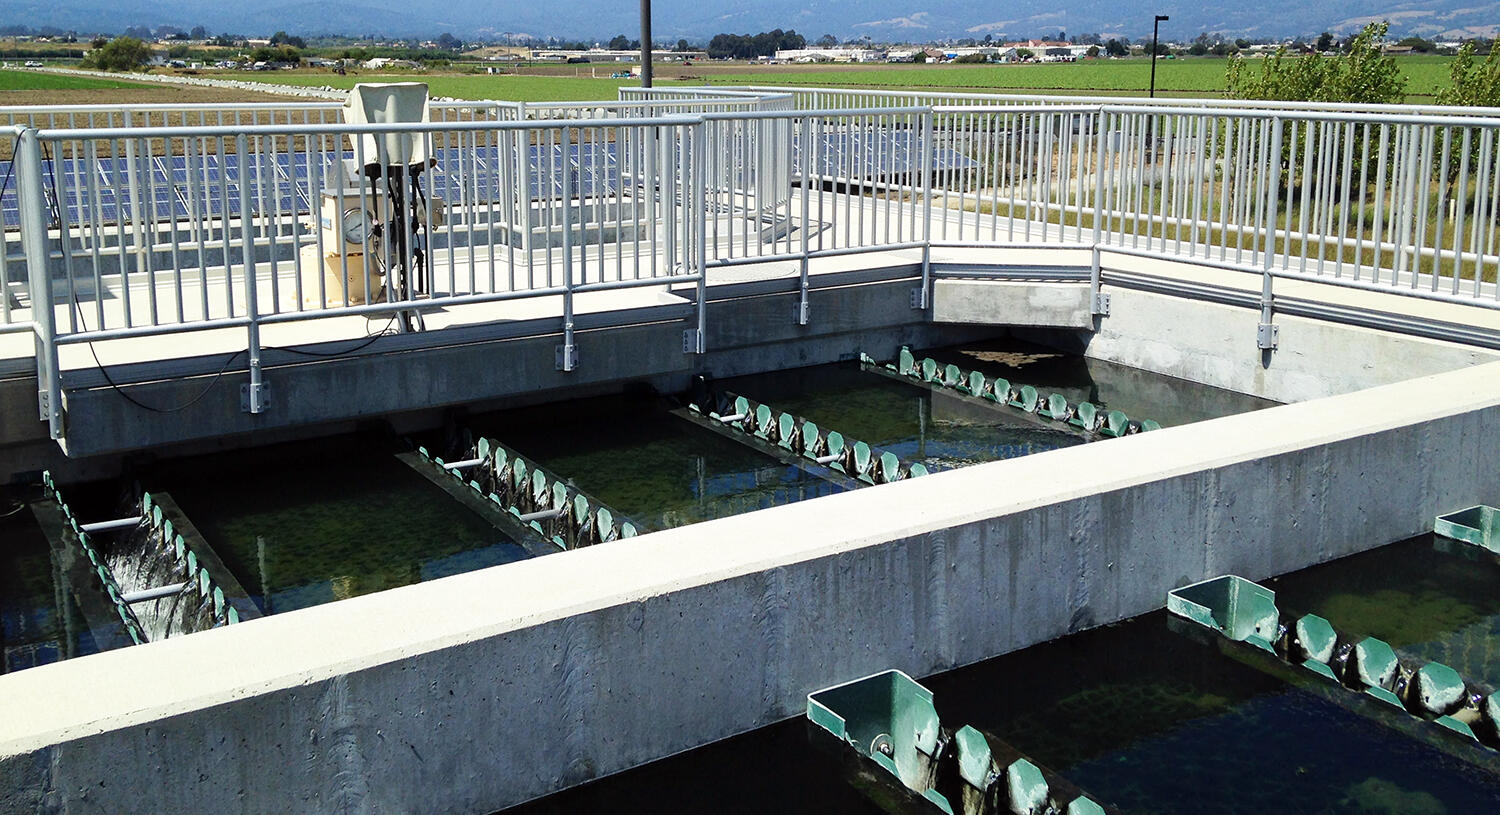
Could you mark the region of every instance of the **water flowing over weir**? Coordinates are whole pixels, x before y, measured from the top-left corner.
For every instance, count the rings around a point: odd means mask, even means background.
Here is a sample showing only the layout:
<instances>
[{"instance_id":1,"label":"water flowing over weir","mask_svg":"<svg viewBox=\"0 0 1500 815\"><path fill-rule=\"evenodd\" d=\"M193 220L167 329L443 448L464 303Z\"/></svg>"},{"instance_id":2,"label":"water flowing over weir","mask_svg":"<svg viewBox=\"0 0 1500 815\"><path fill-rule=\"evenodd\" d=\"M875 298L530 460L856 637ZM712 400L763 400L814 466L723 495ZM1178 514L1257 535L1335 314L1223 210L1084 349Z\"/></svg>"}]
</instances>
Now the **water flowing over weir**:
<instances>
[{"instance_id":1,"label":"water flowing over weir","mask_svg":"<svg viewBox=\"0 0 1500 815\"><path fill-rule=\"evenodd\" d=\"M179 560L170 542L144 517L134 528L101 545L105 565L114 576L122 594L126 598L148 641L155 641L211 628L218 624L212 598L203 596L196 581L189 579L186 560ZM164 596L131 602L130 598L174 587L178 587Z\"/></svg>"}]
</instances>

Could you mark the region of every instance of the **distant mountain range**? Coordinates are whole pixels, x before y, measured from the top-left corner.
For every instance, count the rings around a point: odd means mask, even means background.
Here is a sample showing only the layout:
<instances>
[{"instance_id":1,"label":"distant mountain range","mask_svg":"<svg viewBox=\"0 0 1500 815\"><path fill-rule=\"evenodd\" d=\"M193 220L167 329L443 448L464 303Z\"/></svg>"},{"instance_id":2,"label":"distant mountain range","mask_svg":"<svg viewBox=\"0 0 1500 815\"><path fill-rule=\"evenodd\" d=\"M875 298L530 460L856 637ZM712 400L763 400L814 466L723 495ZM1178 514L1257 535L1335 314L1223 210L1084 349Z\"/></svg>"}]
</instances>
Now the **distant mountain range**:
<instances>
[{"instance_id":1,"label":"distant mountain range","mask_svg":"<svg viewBox=\"0 0 1500 815\"><path fill-rule=\"evenodd\" d=\"M769 0L731 4L654 0L652 33L658 41L703 40L719 32L752 33L778 28L794 29L811 40L828 33L841 39L867 36L874 41L921 41L961 37L1028 38L1063 31L1071 35L1093 33L1137 39L1150 35L1153 14L1170 15L1161 32L1164 39L1185 41L1202 32L1269 38L1354 30L1371 20L1389 20L1395 36L1418 35L1434 39L1500 35L1500 3L1481 0L1346 0L1327 4L1293 0L1264 0L1260 3L1166 0L1023 0L1005 4L975 0L919 2L896 0ZM432 37L445 31L465 40L509 32L597 40L638 31L638 4L629 0L575 0L571 2L521 3L510 0L369 0L251 4L169 0L11 0L0 8L0 23L95 31L117 31L131 25L205 26L211 31L255 35L281 30L306 35L326 33Z\"/></svg>"}]
</instances>

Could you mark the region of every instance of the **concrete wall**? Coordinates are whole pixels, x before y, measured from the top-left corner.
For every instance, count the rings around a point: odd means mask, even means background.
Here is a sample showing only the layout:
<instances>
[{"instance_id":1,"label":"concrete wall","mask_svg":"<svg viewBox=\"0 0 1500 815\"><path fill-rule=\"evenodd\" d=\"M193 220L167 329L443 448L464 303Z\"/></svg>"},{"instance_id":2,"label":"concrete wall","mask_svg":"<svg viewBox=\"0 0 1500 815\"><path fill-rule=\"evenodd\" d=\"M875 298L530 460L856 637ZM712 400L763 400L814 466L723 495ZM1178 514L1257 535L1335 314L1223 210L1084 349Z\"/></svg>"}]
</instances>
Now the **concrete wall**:
<instances>
[{"instance_id":1,"label":"concrete wall","mask_svg":"<svg viewBox=\"0 0 1500 815\"><path fill-rule=\"evenodd\" d=\"M1435 513L1499 497L1500 365L1487 365L1361 392L953 471L410 586L159 643L0 676L0 812L485 812L800 713L807 691L891 666L922 676L1159 607L1171 587L1227 571L1255 579L1355 552L1429 529Z\"/></svg>"},{"instance_id":2,"label":"concrete wall","mask_svg":"<svg viewBox=\"0 0 1500 815\"><path fill-rule=\"evenodd\" d=\"M1497 360L1500 352L1472 345L1303 316L1281 310L1272 318L1279 330L1278 349L1265 354L1256 344L1259 284L1257 277L1198 269L1186 264L1126 259L1119 264L1129 271L1173 269L1185 279L1202 278L1198 288L1209 296L1241 301L1237 304L1161 294L1111 282L1110 268L1106 267L1104 291L1111 296L1110 316L1098 319L1096 333L1047 338L1066 345L1071 339L1083 342L1085 355L1285 403L1313 399ZM1320 285L1320 294L1351 313L1379 325L1417 315L1459 326L1485 326L1500 318L1494 311ZM1278 281L1278 298L1304 293L1314 284ZM1247 297L1245 284L1255 288Z\"/></svg>"}]
</instances>

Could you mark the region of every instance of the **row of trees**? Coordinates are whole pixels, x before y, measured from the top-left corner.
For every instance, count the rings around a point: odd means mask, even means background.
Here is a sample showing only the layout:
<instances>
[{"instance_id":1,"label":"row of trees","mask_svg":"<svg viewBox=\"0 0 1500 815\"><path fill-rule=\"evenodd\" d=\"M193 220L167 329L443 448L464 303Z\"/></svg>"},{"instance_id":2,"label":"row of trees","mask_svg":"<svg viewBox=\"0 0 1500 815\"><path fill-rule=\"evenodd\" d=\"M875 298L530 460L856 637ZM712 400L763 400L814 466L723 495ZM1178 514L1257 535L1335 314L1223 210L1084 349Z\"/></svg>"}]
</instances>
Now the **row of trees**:
<instances>
[{"instance_id":1,"label":"row of trees","mask_svg":"<svg viewBox=\"0 0 1500 815\"><path fill-rule=\"evenodd\" d=\"M717 34L710 41L706 50L711 58L753 59L757 57L773 55L776 50L802 49L806 47L806 38L792 30L776 29L770 32L763 32L753 35Z\"/></svg>"}]
</instances>

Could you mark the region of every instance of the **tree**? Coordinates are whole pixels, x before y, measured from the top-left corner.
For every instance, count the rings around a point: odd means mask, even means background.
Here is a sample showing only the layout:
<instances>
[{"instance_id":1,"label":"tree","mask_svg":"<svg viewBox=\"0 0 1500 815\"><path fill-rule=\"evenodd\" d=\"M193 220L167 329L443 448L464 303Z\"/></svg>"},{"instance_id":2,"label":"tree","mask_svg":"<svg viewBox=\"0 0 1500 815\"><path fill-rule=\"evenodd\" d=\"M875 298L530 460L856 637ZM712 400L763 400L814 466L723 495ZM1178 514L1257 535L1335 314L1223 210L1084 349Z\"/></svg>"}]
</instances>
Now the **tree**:
<instances>
[{"instance_id":1,"label":"tree","mask_svg":"<svg viewBox=\"0 0 1500 815\"><path fill-rule=\"evenodd\" d=\"M177 44L169 48L167 54L169 58L176 59L184 59L189 55L191 48L186 44Z\"/></svg>"},{"instance_id":2,"label":"tree","mask_svg":"<svg viewBox=\"0 0 1500 815\"><path fill-rule=\"evenodd\" d=\"M277 31L270 39L270 45L284 45L299 49L305 48L306 44L303 38L289 35L284 31Z\"/></svg>"},{"instance_id":3,"label":"tree","mask_svg":"<svg viewBox=\"0 0 1500 815\"><path fill-rule=\"evenodd\" d=\"M1450 64L1450 85L1438 92L1436 99L1439 104L1450 105L1488 107L1500 107L1500 48L1492 47L1487 58L1482 63L1475 60L1476 46L1475 42L1467 42L1461 48L1458 55Z\"/></svg>"},{"instance_id":4,"label":"tree","mask_svg":"<svg viewBox=\"0 0 1500 815\"><path fill-rule=\"evenodd\" d=\"M435 41L438 47L443 50L452 51L460 51L463 45L462 41L457 38L451 33L443 32Z\"/></svg>"},{"instance_id":5,"label":"tree","mask_svg":"<svg viewBox=\"0 0 1500 815\"><path fill-rule=\"evenodd\" d=\"M618 34L609 41L608 46L609 50L621 51L630 49L630 39L623 34Z\"/></svg>"},{"instance_id":6,"label":"tree","mask_svg":"<svg viewBox=\"0 0 1500 815\"><path fill-rule=\"evenodd\" d=\"M979 64L988 62L989 58L986 54L980 53L974 53L961 56L953 60L955 63L964 64Z\"/></svg>"},{"instance_id":7,"label":"tree","mask_svg":"<svg viewBox=\"0 0 1500 815\"><path fill-rule=\"evenodd\" d=\"M686 52L692 50L690 45L686 39L679 39L674 49L676 52Z\"/></svg>"},{"instance_id":8,"label":"tree","mask_svg":"<svg viewBox=\"0 0 1500 815\"><path fill-rule=\"evenodd\" d=\"M1434 42L1415 36L1409 36L1397 42L1396 45L1398 46L1411 48L1414 52L1427 53L1437 50Z\"/></svg>"},{"instance_id":9,"label":"tree","mask_svg":"<svg viewBox=\"0 0 1500 815\"><path fill-rule=\"evenodd\" d=\"M199 41L206 40L208 37L207 31L205 27L201 25L197 25L192 28L190 32L190 38Z\"/></svg>"},{"instance_id":10,"label":"tree","mask_svg":"<svg viewBox=\"0 0 1500 815\"><path fill-rule=\"evenodd\" d=\"M793 50L805 48L806 39L792 30L776 29L770 32L764 32L754 35L738 35L723 33L717 34L710 40L706 50L711 58L722 59L728 58L745 59L772 55L778 50Z\"/></svg>"},{"instance_id":11,"label":"tree","mask_svg":"<svg viewBox=\"0 0 1500 815\"><path fill-rule=\"evenodd\" d=\"M1035 55L1034 52L1026 48L1021 48L1016 50L1016 56L1018 60L1024 61L1032 59Z\"/></svg>"},{"instance_id":12,"label":"tree","mask_svg":"<svg viewBox=\"0 0 1500 815\"><path fill-rule=\"evenodd\" d=\"M831 34L825 34L818 39L815 44L820 48L829 49L835 47L838 43L837 38Z\"/></svg>"},{"instance_id":13,"label":"tree","mask_svg":"<svg viewBox=\"0 0 1500 815\"><path fill-rule=\"evenodd\" d=\"M104 36L98 36L93 39L90 44L92 49L96 50L104 47L109 42Z\"/></svg>"},{"instance_id":14,"label":"tree","mask_svg":"<svg viewBox=\"0 0 1500 815\"><path fill-rule=\"evenodd\" d=\"M1106 54L1111 57L1123 57L1128 55L1128 47L1118 39L1111 39L1107 41L1105 45Z\"/></svg>"},{"instance_id":15,"label":"tree","mask_svg":"<svg viewBox=\"0 0 1500 815\"><path fill-rule=\"evenodd\" d=\"M1324 31L1320 34L1315 45L1315 50L1321 53L1330 51L1333 47L1335 39L1331 32Z\"/></svg>"},{"instance_id":16,"label":"tree","mask_svg":"<svg viewBox=\"0 0 1500 815\"><path fill-rule=\"evenodd\" d=\"M143 41L151 39L152 35L150 29L144 26L129 26L124 31L123 36Z\"/></svg>"},{"instance_id":17,"label":"tree","mask_svg":"<svg viewBox=\"0 0 1500 815\"><path fill-rule=\"evenodd\" d=\"M101 70L116 71L128 71L138 69L150 61L152 55L150 47L136 37L121 36L114 39L93 51L85 58L85 64Z\"/></svg>"},{"instance_id":18,"label":"tree","mask_svg":"<svg viewBox=\"0 0 1500 815\"><path fill-rule=\"evenodd\" d=\"M1288 58L1285 47L1261 62L1259 74L1255 72L1248 61L1238 56L1230 60L1225 74L1230 98L1268 100L1365 103L1378 104L1399 103L1404 98L1407 78L1401 75L1396 60L1381 53L1381 44L1388 29L1385 23L1372 23L1355 36L1348 53L1330 56L1316 54Z\"/></svg>"},{"instance_id":19,"label":"tree","mask_svg":"<svg viewBox=\"0 0 1500 815\"><path fill-rule=\"evenodd\" d=\"M1096 44L1092 44L1086 52L1086 58L1095 59L1099 58L1101 51L1100 47Z\"/></svg>"}]
</instances>

